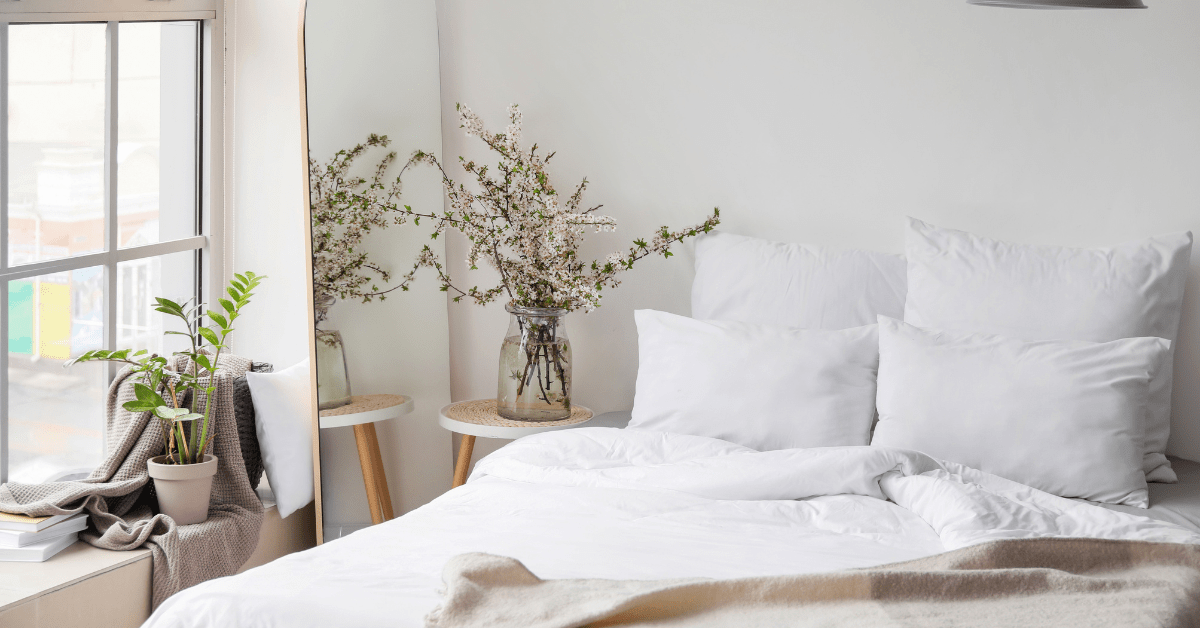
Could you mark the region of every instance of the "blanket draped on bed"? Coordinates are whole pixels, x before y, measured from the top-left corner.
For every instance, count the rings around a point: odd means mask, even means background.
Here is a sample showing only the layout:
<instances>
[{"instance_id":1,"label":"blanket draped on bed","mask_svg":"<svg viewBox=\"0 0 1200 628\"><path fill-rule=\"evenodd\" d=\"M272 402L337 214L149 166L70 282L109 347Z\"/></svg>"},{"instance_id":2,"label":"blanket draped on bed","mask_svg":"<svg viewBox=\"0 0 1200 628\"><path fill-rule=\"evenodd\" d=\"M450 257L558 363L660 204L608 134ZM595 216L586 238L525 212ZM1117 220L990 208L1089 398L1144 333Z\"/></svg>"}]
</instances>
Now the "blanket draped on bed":
<instances>
[{"instance_id":1,"label":"blanket draped on bed","mask_svg":"<svg viewBox=\"0 0 1200 628\"><path fill-rule=\"evenodd\" d=\"M568 628L584 626L694 626L740 628L762 626L1010 626L1058 628L1102 626L1187 628L1200 625L1200 545L1090 539L1042 538L993 541L913 561L874 568L831 573L722 580L541 580L516 559L476 553L457 556L445 567L446 592L443 604L426 618L430 628Z\"/></svg>"},{"instance_id":2,"label":"blanket draped on bed","mask_svg":"<svg viewBox=\"0 0 1200 628\"><path fill-rule=\"evenodd\" d=\"M214 479L208 519L200 524L179 526L167 516L154 513L148 489L147 460L164 452L161 423L147 412L128 412L122 405L135 398L129 368L120 372L109 389L107 399L106 460L85 480L36 484L8 483L0 486L0 511L36 516L71 514L87 510L93 527L80 535L87 543L107 550L132 550L144 546L152 551L153 603L156 607L177 591L206 580L233 574L250 556L256 547L264 510L260 499L251 487L241 455L234 409L232 381L250 369L251 361L233 355L221 356L210 429L215 429L210 452L220 460ZM175 369L181 370L187 358L176 358Z\"/></svg>"}]
</instances>

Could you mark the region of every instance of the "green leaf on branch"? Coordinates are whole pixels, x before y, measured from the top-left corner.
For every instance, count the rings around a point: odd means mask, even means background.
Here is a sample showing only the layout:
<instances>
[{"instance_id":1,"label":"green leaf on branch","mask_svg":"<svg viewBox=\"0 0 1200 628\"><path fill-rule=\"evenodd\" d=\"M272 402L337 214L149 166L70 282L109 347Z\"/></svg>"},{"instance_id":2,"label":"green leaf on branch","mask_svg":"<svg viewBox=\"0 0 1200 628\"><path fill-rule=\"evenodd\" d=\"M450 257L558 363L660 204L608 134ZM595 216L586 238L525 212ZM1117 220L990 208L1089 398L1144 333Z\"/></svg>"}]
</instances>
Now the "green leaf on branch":
<instances>
[{"instance_id":1,"label":"green leaf on branch","mask_svg":"<svg viewBox=\"0 0 1200 628\"><path fill-rule=\"evenodd\" d=\"M144 412L153 411L156 407L156 405L152 403L147 403L137 400L129 401L123 404L123 408L132 412Z\"/></svg>"},{"instance_id":2,"label":"green leaf on branch","mask_svg":"<svg viewBox=\"0 0 1200 628\"><path fill-rule=\"evenodd\" d=\"M183 309L182 305L168 299L159 297L155 297L155 302L159 307L170 310L177 313L182 313Z\"/></svg>"},{"instance_id":3,"label":"green leaf on branch","mask_svg":"<svg viewBox=\"0 0 1200 628\"><path fill-rule=\"evenodd\" d=\"M151 388L141 383L134 383L134 391L135 395L140 402L151 404L155 406L163 405L167 405L161 396Z\"/></svg>"},{"instance_id":4,"label":"green leaf on branch","mask_svg":"<svg viewBox=\"0 0 1200 628\"><path fill-rule=\"evenodd\" d=\"M220 314L210 310L205 313L208 317L218 324L223 330L228 330L229 324L226 318Z\"/></svg>"},{"instance_id":5,"label":"green leaf on branch","mask_svg":"<svg viewBox=\"0 0 1200 628\"><path fill-rule=\"evenodd\" d=\"M211 373L214 369L209 359L206 355L197 353L197 354L190 355L195 363Z\"/></svg>"},{"instance_id":6,"label":"green leaf on branch","mask_svg":"<svg viewBox=\"0 0 1200 628\"><path fill-rule=\"evenodd\" d=\"M214 346L221 344L220 339L216 333L216 332L209 328L204 327L197 328L197 333Z\"/></svg>"}]
</instances>

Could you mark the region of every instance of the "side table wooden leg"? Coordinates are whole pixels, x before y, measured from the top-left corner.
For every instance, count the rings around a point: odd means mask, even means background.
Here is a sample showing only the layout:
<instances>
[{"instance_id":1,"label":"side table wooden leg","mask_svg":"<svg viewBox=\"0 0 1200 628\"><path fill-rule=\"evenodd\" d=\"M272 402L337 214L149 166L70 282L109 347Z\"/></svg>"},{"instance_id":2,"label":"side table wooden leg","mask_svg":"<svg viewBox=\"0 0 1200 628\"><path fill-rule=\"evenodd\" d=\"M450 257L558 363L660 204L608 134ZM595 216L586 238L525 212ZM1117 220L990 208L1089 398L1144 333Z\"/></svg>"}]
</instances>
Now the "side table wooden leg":
<instances>
[{"instance_id":1,"label":"side table wooden leg","mask_svg":"<svg viewBox=\"0 0 1200 628\"><path fill-rule=\"evenodd\" d=\"M373 524L379 524L394 517L387 481L382 461L375 426L372 422L353 426L360 463L363 474L365 490Z\"/></svg>"},{"instance_id":2,"label":"side table wooden leg","mask_svg":"<svg viewBox=\"0 0 1200 628\"><path fill-rule=\"evenodd\" d=\"M462 435L460 444L454 473L453 484L454 489L464 484L467 478L473 452L473 447L476 437L472 435Z\"/></svg>"}]
</instances>

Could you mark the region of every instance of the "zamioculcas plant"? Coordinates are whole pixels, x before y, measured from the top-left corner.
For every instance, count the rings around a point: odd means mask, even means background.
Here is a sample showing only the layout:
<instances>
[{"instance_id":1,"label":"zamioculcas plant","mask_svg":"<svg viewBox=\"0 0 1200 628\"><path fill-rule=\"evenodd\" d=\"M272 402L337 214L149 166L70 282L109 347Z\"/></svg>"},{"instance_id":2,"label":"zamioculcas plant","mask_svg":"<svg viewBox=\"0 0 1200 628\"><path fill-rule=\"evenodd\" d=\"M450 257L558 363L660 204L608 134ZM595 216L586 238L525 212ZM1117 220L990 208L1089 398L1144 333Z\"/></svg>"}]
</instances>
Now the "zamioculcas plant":
<instances>
[{"instance_id":1,"label":"zamioculcas plant","mask_svg":"<svg viewBox=\"0 0 1200 628\"><path fill-rule=\"evenodd\" d=\"M267 277L249 272L236 274L226 291L229 298L218 298L221 310L205 309L205 304L193 304L192 300L179 303L163 298L155 298L155 311L180 319L187 331L165 331L163 335L179 335L188 338L189 348L171 355L187 357L187 368L182 372L173 371L169 358L143 350L135 351L130 349L89 351L67 363L105 361L128 365L139 381L134 381L135 400L126 402L123 407L132 412L150 412L162 422L166 462L179 465L196 464L203 461L203 454L215 434L210 423L218 384L215 376L219 369L218 362L234 323L253 295L253 290ZM202 325L206 316L214 326Z\"/></svg>"}]
</instances>

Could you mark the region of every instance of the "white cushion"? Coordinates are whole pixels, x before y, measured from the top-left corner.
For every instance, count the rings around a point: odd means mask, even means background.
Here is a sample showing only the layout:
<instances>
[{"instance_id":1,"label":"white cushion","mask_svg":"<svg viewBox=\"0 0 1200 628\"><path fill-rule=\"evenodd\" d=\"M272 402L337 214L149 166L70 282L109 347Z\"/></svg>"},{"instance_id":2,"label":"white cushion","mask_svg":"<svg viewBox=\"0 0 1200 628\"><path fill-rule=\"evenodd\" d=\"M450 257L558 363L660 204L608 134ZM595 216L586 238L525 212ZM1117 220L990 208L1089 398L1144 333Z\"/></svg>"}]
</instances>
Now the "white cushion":
<instances>
[{"instance_id":1,"label":"white cushion","mask_svg":"<svg viewBox=\"0 0 1200 628\"><path fill-rule=\"evenodd\" d=\"M874 324L878 314L901 318L905 300L906 264L901 256L863 251L841 251L808 245L778 243L762 239L719 232L714 232L697 238L695 276L692 292L692 317L706 320L728 320L813 329L842 329Z\"/></svg>"},{"instance_id":2,"label":"white cushion","mask_svg":"<svg viewBox=\"0 0 1200 628\"><path fill-rule=\"evenodd\" d=\"M1168 341L1158 338L1131 338L1102 343L1082 341L1023 341L996 335L956 333L923 329L881 316L879 322L880 356L877 405L879 416L871 445L921 451L933 457L968 465L1057 495L1146 508L1149 502L1142 469L1142 425L1150 380L1168 352Z\"/></svg>"},{"instance_id":3,"label":"white cushion","mask_svg":"<svg viewBox=\"0 0 1200 628\"><path fill-rule=\"evenodd\" d=\"M314 487L312 449L312 420L310 397L311 386L308 359L276 373L246 373L256 415L256 431L268 480L275 497L280 516L285 517L314 500Z\"/></svg>"},{"instance_id":4,"label":"white cushion","mask_svg":"<svg viewBox=\"0 0 1200 628\"><path fill-rule=\"evenodd\" d=\"M1125 338L1149 336L1176 340L1192 241L1190 232L1161 236L1098 250L1011 244L939 227L909 218L907 231L908 291L904 320L914 325L960 332L992 333L1028 340L1083 340L1102 342ZM1151 386L1145 436L1143 470L1151 481L1176 481L1165 454L1170 428L1173 359L1168 357Z\"/></svg>"},{"instance_id":5,"label":"white cushion","mask_svg":"<svg viewBox=\"0 0 1200 628\"><path fill-rule=\"evenodd\" d=\"M736 322L702 321L657 311L641 310L635 312L639 345L639 367L631 422L629 426L726 440L762 451L801 447L867 445L874 412L877 342L875 325L843 330L806 330Z\"/></svg>"}]
</instances>

